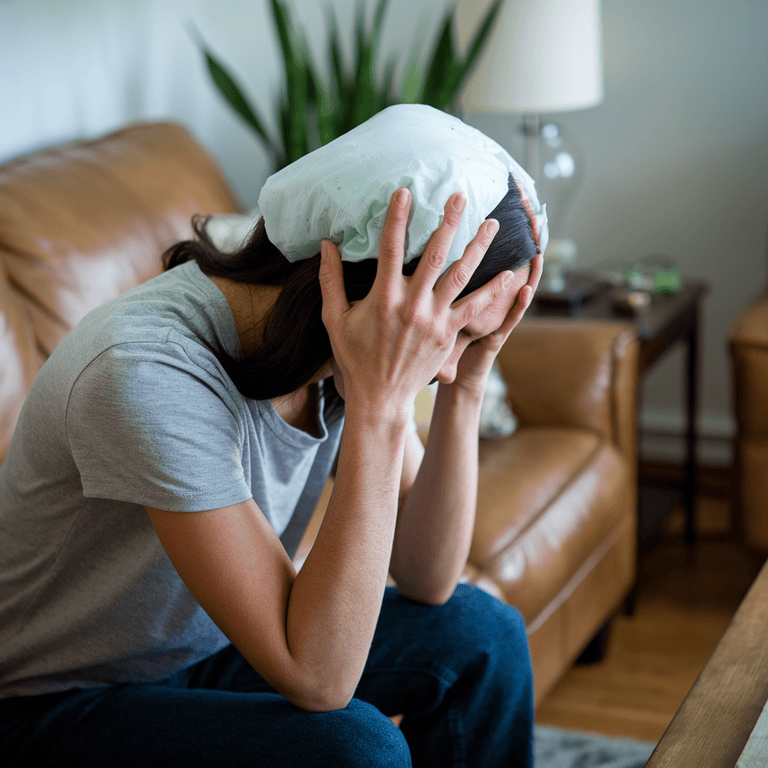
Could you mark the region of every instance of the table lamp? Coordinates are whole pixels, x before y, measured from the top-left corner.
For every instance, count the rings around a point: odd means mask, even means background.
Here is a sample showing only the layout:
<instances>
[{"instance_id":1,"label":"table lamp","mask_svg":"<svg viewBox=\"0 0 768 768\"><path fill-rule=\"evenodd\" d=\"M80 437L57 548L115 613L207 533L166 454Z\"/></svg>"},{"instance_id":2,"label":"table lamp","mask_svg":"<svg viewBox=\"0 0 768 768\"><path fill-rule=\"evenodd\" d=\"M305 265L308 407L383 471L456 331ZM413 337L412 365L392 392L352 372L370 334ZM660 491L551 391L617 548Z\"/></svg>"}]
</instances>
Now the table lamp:
<instances>
[{"instance_id":1,"label":"table lamp","mask_svg":"<svg viewBox=\"0 0 768 768\"><path fill-rule=\"evenodd\" d=\"M522 114L525 143L524 165L536 182L540 199L547 204L550 227L550 236L543 287L555 290L564 283L564 271L576 258L576 244L565 236L564 223L565 210L583 172L583 162L577 147L558 124L541 120L541 114L583 109L599 104L603 98L603 89L600 0L505 0L484 51L462 93L461 106L464 111ZM456 14L458 43L464 45L488 8L491 0L460 0Z\"/></svg>"}]
</instances>

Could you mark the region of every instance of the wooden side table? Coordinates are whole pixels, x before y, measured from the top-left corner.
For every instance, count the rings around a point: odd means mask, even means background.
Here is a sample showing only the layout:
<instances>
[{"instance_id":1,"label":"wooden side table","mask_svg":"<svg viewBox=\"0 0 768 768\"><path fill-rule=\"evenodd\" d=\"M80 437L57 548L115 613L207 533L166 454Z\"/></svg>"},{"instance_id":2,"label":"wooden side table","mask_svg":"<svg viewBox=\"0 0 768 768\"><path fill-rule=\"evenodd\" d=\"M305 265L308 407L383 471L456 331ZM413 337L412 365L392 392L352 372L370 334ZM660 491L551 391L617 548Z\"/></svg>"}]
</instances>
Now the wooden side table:
<instances>
[{"instance_id":1,"label":"wooden side table","mask_svg":"<svg viewBox=\"0 0 768 768\"><path fill-rule=\"evenodd\" d=\"M562 316L564 320L615 319L619 317L634 325L639 344L638 379L638 412L641 400L640 385L643 375L677 342L683 342L686 348L685 379L686 447L685 470L683 486L683 503L686 510L686 541L692 543L695 538L694 504L696 489L696 464L697 422L699 395L699 322L702 300L708 290L707 284L699 281L685 281L681 290L673 295L655 297L646 312L632 316L620 315L613 308L608 291L603 291L575 309L558 307L535 300L528 313L540 316ZM652 488L640 487L638 502L639 534L641 541L653 530L676 505L676 499L671 502L668 497Z\"/></svg>"}]
</instances>

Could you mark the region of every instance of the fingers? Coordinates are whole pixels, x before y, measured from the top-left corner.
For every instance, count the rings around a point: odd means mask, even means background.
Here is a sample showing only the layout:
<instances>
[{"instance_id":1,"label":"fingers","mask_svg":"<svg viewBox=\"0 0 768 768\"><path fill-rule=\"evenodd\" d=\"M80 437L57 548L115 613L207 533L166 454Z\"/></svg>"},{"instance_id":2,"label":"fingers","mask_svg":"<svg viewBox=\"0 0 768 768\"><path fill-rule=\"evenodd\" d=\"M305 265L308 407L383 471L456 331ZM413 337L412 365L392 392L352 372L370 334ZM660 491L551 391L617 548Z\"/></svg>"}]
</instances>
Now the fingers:
<instances>
[{"instance_id":1,"label":"fingers","mask_svg":"<svg viewBox=\"0 0 768 768\"><path fill-rule=\"evenodd\" d=\"M444 207L444 214L443 219L437 229L432 233L418 266L411 280L418 295L422 295L432 291L443 269L456 233L458 229L466 203L465 197L460 193L456 193L450 196ZM470 278L477 264L473 264L469 273ZM458 292L451 298L455 299Z\"/></svg>"},{"instance_id":2,"label":"fingers","mask_svg":"<svg viewBox=\"0 0 768 768\"><path fill-rule=\"evenodd\" d=\"M453 304L451 308L452 324L456 328L456 332L471 322L491 304L506 294L514 279L514 274L509 271L503 271L483 286Z\"/></svg>"},{"instance_id":3,"label":"fingers","mask_svg":"<svg viewBox=\"0 0 768 768\"><path fill-rule=\"evenodd\" d=\"M502 337L504 341L517 325L523 317L526 310L530 305L534 294L542 274L543 262L542 254L538 253L533 259L529 278L526 284L520 288L516 300L507 315L504 322L498 332Z\"/></svg>"},{"instance_id":4,"label":"fingers","mask_svg":"<svg viewBox=\"0 0 768 768\"><path fill-rule=\"evenodd\" d=\"M529 284L525 284L520 290L514 303L501 326L496 333L500 338L502 343L507 339L509 335L522 319L528 306L530 305L533 294Z\"/></svg>"},{"instance_id":5,"label":"fingers","mask_svg":"<svg viewBox=\"0 0 768 768\"><path fill-rule=\"evenodd\" d=\"M533 258L531 274L527 284L531 289L531 297L537 288L543 271L543 254L540 252Z\"/></svg>"},{"instance_id":6,"label":"fingers","mask_svg":"<svg viewBox=\"0 0 768 768\"><path fill-rule=\"evenodd\" d=\"M350 306L346 294L341 257L335 244L324 239L321 243L321 263L319 273L319 279L323 303L322 310L322 318L326 328Z\"/></svg>"},{"instance_id":7,"label":"fingers","mask_svg":"<svg viewBox=\"0 0 768 768\"><path fill-rule=\"evenodd\" d=\"M374 284L379 290L391 289L401 281L405 247L405 242L411 199L411 192L406 188L400 188L393 193L388 210L380 244L376 278Z\"/></svg>"},{"instance_id":8,"label":"fingers","mask_svg":"<svg viewBox=\"0 0 768 768\"><path fill-rule=\"evenodd\" d=\"M487 219L481 225L475 237L465 250L462 258L449 267L439 280L435 288L435 292L439 301L446 305L452 304L460 293L465 289L485 255L499 229L499 223L493 219Z\"/></svg>"}]
</instances>

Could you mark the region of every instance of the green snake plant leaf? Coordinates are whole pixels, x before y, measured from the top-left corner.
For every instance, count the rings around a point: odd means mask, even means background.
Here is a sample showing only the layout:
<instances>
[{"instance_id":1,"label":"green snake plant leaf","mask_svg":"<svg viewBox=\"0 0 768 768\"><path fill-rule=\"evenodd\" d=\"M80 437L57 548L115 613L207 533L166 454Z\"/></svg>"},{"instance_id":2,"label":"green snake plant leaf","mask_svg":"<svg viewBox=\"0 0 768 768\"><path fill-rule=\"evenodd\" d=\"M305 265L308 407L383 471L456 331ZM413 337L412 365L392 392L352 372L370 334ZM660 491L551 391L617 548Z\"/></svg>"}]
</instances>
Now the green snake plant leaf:
<instances>
[{"instance_id":1,"label":"green snake plant leaf","mask_svg":"<svg viewBox=\"0 0 768 768\"><path fill-rule=\"evenodd\" d=\"M277 30L285 68L286 87L285 98L280 107L282 118L281 122L286 163L290 163L307 153L309 149L306 123L309 101L309 86L305 60L306 45L301 34L295 29L287 3L283 0L270 0L275 26Z\"/></svg>"},{"instance_id":2,"label":"green snake plant leaf","mask_svg":"<svg viewBox=\"0 0 768 768\"><path fill-rule=\"evenodd\" d=\"M395 83L395 75L397 63L397 56L392 56L387 63L385 67L376 105L376 113L384 109L394 103Z\"/></svg>"},{"instance_id":3,"label":"green snake plant leaf","mask_svg":"<svg viewBox=\"0 0 768 768\"><path fill-rule=\"evenodd\" d=\"M374 84L374 96L371 117L389 105L394 82L394 76L397 60L394 56L390 58L385 66L380 83L376 87L376 69L379 52L379 46L384 19L390 0L380 0L375 10L371 36L373 55L371 66L372 79Z\"/></svg>"},{"instance_id":4,"label":"green snake plant leaf","mask_svg":"<svg viewBox=\"0 0 768 768\"><path fill-rule=\"evenodd\" d=\"M423 70L420 61L420 57L414 57L407 66L404 72L400 88L399 95L401 103L414 103L418 100L423 88Z\"/></svg>"},{"instance_id":5,"label":"green snake plant leaf","mask_svg":"<svg viewBox=\"0 0 768 768\"><path fill-rule=\"evenodd\" d=\"M398 88L394 84L398 57L391 56L381 72L378 65L380 39L389 0L377 0L370 29L366 23L366 0L358 0L354 34L355 42L351 67L344 60L338 25L332 4L328 3L329 25L328 50L330 65L330 76L324 77L315 65L301 27L293 23L288 0L269 0L284 65L284 86L277 104L277 120L282 144L271 137L241 88L224 66L208 49L197 34L198 44L204 55L209 73L215 85L232 108L253 130L273 153L276 166L280 167L301 157L316 146L327 143L363 122L390 104L421 102L443 109L450 109L455 102L460 89L481 51L503 0L495 0L469 44L467 55L462 58L456 51L453 32L454 9L447 11L426 67L421 66L421 46L424 36L417 35Z\"/></svg>"},{"instance_id":6,"label":"green snake plant leaf","mask_svg":"<svg viewBox=\"0 0 768 768\"><path fill-rule=\"evenodd\" d=\"M328 40L329 58L331 65L331 77L330 96L335 103L334 130L336 137L344 132L344 127L351 121L351 102L347 95L352 92L353 82L349 74L343 58L336 16L333 5L328 5L328 21L329 35Z\"/></svg>"},{"instance_id":7,"label":"green snake plant leaf","mask_svg":"<svg viewBox=\"0 0 768 768\"><path fill-rule=\"evenodd\" d=\"M336 102L332 94L332 86L326 86L311 57L307 56L305 60L306 74L308 86L310 106L315 112L316 119L313 123L316 128L316 135L308 137L310 147L314 145L323 145L336 138L336 118L334 106Z\"/></svg>"},{"instance_id":8,"label":"green snake plant leaf","mask_svg":"<svg viewBox=\"0 0 768 768\"><path fill-rule=\"evenodd\" d=\"M453 32L453 22L455 15L455 8L446 13L441 33L435 46L422 91L422 101L440 109L449 109L455 102L462 86L483 49L504 0L495 0L487 12L468 45L466 56L462 59L456 51Z\"/></svg>"},{"instance_id":9,"label":"green snake plant leaf","mask_svg":"<svg viewBox=\"0 0 768 768\"><path fill-rule=\"evenodd\" d=\"M348 129L362 123L374 114L376 110L375 61L375 43L372 34L367 30L365 20L365 0L359 0L355 27L356 49L356 58L354 66L355 74L353 100L351 112L351 124ZM387 0L383 0L380 5L384 4Z\"/></svg>"},{"instance_id":10,"label":"green snake plant leaf","mask_svg":"<svg viewBox=\"0 0 768 768\"><path fill-rule=\"evenodd\" d=\"M414 103L418 101L422 92L424 77L424 68L421 61L425 36L423 28L416 31L412 45L410 57L404 68L400 85L397 95L397 100L402 103Z\"/></svg>"},{"instance_id":11,"label":"green snake plant leaf","mask_svg":"<svg viewBox=\"0 0 768 768\"><path fill-rule=\"evenodd\" d=\"M431 58L426 71L420 101L442 110L446 104L446 85L450 80L453 70L457 65L452 32L453 18L453 13L449 11L444 17L442 29L433 50Z\"/></svg>"},{"instance_id":12,"label":"green snake plant leaf","mask_svg":"<svg viewBox=\"0 0 768 768\"><path fill-rule=\"evenodd\" d=\"M380 0L374 12L374 20L371 35L374 42L377 44L381 37L381 31L383 26L383 22L389 2L389 0Z\"/></svg>"},{"instance_id":13,"label":"green snake plant leaf","mask_svg":"<svg viewBox=\"0 0 768 768\"><path fill-rule=\"evenodd\" d=\"M260 137L272 153L278 163L282 155L282 149L269 134L239 85L224 65L220 61L200 39L199 44L202 50L208 70L212 80L222 96L230 106Z\"/></svg>"}]
</instances>

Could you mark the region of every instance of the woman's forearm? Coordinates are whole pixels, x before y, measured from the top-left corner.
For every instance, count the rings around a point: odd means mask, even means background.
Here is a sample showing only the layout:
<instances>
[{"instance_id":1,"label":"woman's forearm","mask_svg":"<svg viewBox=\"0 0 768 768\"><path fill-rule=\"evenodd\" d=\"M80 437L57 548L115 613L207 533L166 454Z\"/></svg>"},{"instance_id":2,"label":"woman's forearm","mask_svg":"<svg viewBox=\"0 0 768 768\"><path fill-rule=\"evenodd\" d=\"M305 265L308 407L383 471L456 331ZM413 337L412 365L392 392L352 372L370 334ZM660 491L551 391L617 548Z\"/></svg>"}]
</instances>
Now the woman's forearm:
<instances>
[{"instance_id":1,"label":"woman's forearm","mask_svg":"<svg viewBox=\"0 0 768 768\"><path fill-rule=\"evenodd\" d=\"M407 412L394 421L372 423L347 412L332 496L315 544L292 586L287 611L286 635L292 659L313 681L309 688L320 692L317 703L309 703L309 708L326 709L343 708L351 698L362 673L376 626L386 583L396 520L400 478L407 427Z\"/></svg>"},{"instance_id":2,"label":"woman's forearm","mask_svg":"<svg viewBox=\"0 0 768 768\"><path fill-rule=\"evenodd\" d=\"M458 386L441 384L438 390L425 454L413 486L402 504L397 524L390 570L401 591L411 598L429 603L440 604L448 600L460 578L468 556L473 534L476 507L478 474L478 428L483 393L469 391Z\"/></svg>"}]
</instances>

